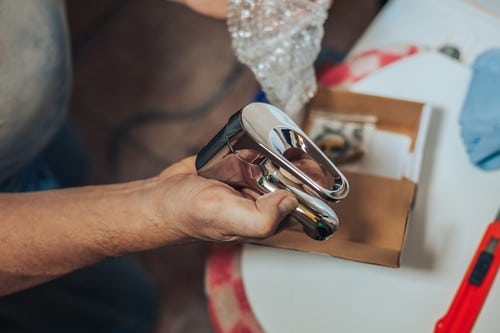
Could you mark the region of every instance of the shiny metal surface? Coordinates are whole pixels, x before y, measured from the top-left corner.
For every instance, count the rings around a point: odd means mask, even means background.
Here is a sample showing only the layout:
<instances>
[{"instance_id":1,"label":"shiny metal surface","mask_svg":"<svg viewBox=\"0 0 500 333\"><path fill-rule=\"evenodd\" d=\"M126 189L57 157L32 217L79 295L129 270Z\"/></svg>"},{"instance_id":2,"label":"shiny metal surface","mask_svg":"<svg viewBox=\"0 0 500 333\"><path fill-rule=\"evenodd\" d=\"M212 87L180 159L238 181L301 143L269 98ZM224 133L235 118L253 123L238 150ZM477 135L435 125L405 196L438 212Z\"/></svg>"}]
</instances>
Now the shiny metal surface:
<instances>
[{"instance_id":1,"label":"shiny metal surface","mask_svg":"<svg viewBox=\"0 0 500 333\"><path fill-rule=\"evenodd\" d=\"M335 202L345 198L349 190L349 186L345 177L338 169L307 136L293 120L276 107L263 103L252 103L233 116L223 130L198 155L197 165L199 174L204 177L216 179L236 187L249 188L261 194L282 189L288 190L295 195L299 202L299 206L292 214L302 225L307 235L316 240L328 239L337 229L339 222L337 215L327 202Z\"/></svg>"}]
</instances>

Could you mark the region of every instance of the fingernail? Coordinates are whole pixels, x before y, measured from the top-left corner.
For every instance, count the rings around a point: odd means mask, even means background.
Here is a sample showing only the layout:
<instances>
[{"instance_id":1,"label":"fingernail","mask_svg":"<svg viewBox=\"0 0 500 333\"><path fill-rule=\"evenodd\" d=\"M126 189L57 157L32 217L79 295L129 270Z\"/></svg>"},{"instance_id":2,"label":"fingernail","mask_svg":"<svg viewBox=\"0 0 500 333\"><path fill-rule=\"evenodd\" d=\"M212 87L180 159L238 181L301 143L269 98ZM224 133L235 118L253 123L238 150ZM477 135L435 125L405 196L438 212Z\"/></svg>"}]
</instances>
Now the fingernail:
<instances>
[{"instance_id":1,"label":"fingernail","mask_svg":"<svg viewBox=\"0 0 500 333\"><path fill-rule=\"evenodd\" d=\"M278 206L280 213L283 217L287 215L293 210L297 207L298 203L296 199L294 197L288 196L282 200L279 204Z\"/></svg>"}]
</instances>

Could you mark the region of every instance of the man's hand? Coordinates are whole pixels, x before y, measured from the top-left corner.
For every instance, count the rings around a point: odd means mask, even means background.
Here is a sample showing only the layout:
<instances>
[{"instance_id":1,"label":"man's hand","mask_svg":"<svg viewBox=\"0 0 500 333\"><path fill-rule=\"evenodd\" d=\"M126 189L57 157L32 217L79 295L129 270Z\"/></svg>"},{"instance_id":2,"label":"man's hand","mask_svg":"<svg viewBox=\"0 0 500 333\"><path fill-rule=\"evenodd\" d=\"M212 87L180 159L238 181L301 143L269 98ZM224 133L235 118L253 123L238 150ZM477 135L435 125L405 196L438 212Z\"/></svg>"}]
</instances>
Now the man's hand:
<instances>
[{"instance_id":1,"label":"man's hand","mask_svg":"<svg viewBox=\"0 0 500 333\"><path fill-rule=\"evenodd\" d=\"M279 191L252 199L253 195L244 194L225 184L218 181L203 178L197 175L194 165L194 157L190 157L169 167L158 177L159 187L156 191L158 200L157 207L158 217L168 223L168 227L178 239L198 239L216 241L232 241L244 238L263 238L271 236L275 231L280 221L298 206L296 198L287 191Z\"/></svg>"},{"instance_id":2,"label":"man's hand","mask_svg":"<svg viewBox=\"0 0 500 333\"><path fill-rule=\"evenodd\" d=\"M168 168L158 177L128 183L16 194L0 193L0 296L35 285L107 258L190 240L234 241L243 238L263 238L273 234L279 222L298 205L297 200L286 190L258 197L251 193L242 194L224 183L199 177L194 166L194 158L188 158Z\"/></svg>"},{"instance_id":3,"label":"man's hand","mask_svg":"<svg viewBox=\"0 0 500 333\"><path fill-rule=\"evenodd\" d=\"M201 14L209 16L216 18L223 19L227 17L227 0L172 0L170 1L181 3L189 7L193 10Z\"/></svg>"}]
</instances>

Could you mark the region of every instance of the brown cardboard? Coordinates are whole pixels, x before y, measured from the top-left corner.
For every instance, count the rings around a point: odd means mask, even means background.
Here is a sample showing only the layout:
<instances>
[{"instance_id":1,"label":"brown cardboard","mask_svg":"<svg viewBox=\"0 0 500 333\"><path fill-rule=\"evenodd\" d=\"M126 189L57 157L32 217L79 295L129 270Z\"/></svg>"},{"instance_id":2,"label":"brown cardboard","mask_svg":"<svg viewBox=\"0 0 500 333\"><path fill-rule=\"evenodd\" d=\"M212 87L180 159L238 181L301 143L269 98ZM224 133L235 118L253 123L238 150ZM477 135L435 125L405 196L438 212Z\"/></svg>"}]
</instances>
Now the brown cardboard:
<instances>
[{"instance_id":1,"label":"brown cardboard","mask_svg":"<svg viewBox=\"0 0 500 333\"><path fill-rule=\"evenodd\" d=\"M361 114L375 114L378 118L377 127L381 129L408 135L412 140L412 148L413 150L420 124L420 120L423 104L416 102L388 98L371 95L361 94L338 89L334 89L320 88L315 96L311 101L307 109L309 111L316 108L333 109L337 112ZM303 127L306 133L309 127L307 112Z\"/></svg>"},{"instance_id":2,"label":"brown cardboard","mask_svg":"<svg viewBox=\"0 0 500 333\"><path fill-rule=\"evenodd\" d=\"M328 241L315 241L306 236L299 224L292 224L272 237L259 243L276 247L321 253L346 259L392 267L399 267L401 254L406 236L407 222L416 190L416 184L406 179L396 180L370 175L345 172L350 184L350 192L347 198L339 203L332 204L340 219L340 228ZM378 118L377 127L383 129L405 134L410 136L412 140L411 148L413 151L419 130L421 113L423 108L422 103L385 98L339 90L323 88L319 90L309 105L309 110L316 108L329 109L344 113L375 114ZM308 116L306 115L303 127L307 133L308 125Z\"/></svg>"}]
</instances>

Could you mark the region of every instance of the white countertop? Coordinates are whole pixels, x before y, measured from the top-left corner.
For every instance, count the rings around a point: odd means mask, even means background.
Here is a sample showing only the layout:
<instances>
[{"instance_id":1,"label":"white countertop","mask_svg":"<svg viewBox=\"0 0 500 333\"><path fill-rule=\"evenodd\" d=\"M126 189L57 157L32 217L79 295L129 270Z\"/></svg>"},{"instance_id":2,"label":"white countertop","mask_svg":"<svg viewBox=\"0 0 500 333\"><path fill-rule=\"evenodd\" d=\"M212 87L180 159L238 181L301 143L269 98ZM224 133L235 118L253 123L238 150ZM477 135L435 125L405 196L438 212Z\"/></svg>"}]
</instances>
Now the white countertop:
<instances>
[{"instance_id":1,"label":"white countertop","mask_svg":"<svg viewBox=\"0 0 500 333\"><path fill-rule=\"evenodd\" d=\"M244 246L242 260L242 274L248 298L256 316L267 333L314 332L431 332L438 318L445 313L487 225L493 218L500 207L500 171L483 172L469 162L460 135L458 120L460 109L468 87L471 73L467 63L460 63L436 53L429 52L406 59L377 72L356 85L352 90L392 97L429 102L438 108L433 114L414 211L410 223L401 268L395 269L360 263L320 255L249 245ZM498 275L475 327L475 332L499 332L500 279ZM383 33L390 25L379 17L354 49L376 46L377 36L389 34L388 41L396 41L396 34L404 35L403 31ZM398 9L398 22L406 19L400 6L416 7L407 0L393 0L383 14L386 21L397 16L391 10ZM422 36L419 42L423 43L427 36Z\"/></svg>"}]
</instances>

